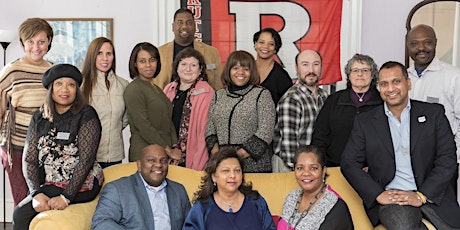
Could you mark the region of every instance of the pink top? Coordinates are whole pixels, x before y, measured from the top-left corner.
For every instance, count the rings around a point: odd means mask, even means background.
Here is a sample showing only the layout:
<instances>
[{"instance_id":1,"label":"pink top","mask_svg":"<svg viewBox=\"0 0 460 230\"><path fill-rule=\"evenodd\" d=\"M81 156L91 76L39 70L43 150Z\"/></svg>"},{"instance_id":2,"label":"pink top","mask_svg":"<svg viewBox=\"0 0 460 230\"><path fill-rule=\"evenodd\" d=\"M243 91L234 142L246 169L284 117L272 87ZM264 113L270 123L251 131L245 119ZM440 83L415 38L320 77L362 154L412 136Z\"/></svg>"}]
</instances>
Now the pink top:
<instances>
[{"instance_id":1,"label":"pink top","mask_svg":"<svg viewBox=\"0 0 460 230\"><path fill-rule=\"evenodd\" d=\"M205 139L205 133L208 116L209 107L214 94L213 88L205 81L198 81L190 96L190 101L192 105L188 134L186 156L186 167L196 170L204 170L205 165L209 157L206 146ZM172 101L176 94L177 82L172 82L164 87L164 92L168 98Z\"/></svg>"}]
</instances>

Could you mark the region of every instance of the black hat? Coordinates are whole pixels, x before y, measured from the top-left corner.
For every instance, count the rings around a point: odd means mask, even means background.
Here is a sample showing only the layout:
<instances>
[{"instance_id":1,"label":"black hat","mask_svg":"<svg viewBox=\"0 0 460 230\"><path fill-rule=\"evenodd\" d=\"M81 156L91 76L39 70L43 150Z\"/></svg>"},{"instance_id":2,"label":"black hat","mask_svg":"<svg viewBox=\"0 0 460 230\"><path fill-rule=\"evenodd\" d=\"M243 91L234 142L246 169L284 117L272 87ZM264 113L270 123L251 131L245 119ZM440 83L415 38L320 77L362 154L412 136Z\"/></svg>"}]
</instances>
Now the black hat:
<instances>
[{"instance_id":1,"label":"black hat","mask_svg":"<svg viewBox=\"0 0 460 230\"><path fill-rule=\"evenodd\" d=\"M78 86L80 86L82 82L82 75L80 71L75 66L68 64L59 64L54 66L49 69L43 74L42 81L43 86L47 89L48 89L50 84L55 80L59 78L65 77L69 77L73 79L77 82Z\"/></svg>"}]
</instances>

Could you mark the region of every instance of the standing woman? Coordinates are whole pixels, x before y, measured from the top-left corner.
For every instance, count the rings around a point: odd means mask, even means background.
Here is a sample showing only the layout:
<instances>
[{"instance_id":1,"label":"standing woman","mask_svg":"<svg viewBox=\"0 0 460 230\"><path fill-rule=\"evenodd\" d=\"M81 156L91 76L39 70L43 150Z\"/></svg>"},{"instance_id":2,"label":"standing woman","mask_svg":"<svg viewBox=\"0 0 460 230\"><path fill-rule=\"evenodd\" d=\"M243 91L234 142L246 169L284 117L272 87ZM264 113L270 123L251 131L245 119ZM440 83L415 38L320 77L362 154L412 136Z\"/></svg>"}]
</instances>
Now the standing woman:
<instances>
[{"instance_id":1,"label":"standing woman","mask_svg":"<svg viewBox=\"0 0 460 230\"><path fill-rule=\"evenodd\" d=\"M258 71L260 75L260 85L268 89L271 93L275 106L281 97L293 84L292 80L287 72L279 63L274 60L275 54L278 53L282 45L282 41L280 36L277 31L272 28L264 28L254 34L253 39L254 45L257 55L256 63Z\"/></svg>"},{"instance_id":2,"label":"standing woman","mask_svg":"<svg viewBox=\"0 0 460 230\"><path fill-rule=\"evenodd\" d=\"M129 153L129 161L138 161L143 148L149 145L157 144L165 148L172 164L178 164L181 158L181 150L169 148L178 142L172 121L172 103L159 87L152 83L152 79L156 77L160 71L161 67L159 52L157 48L148 42L144 42L136 44L132 51L129 62L129 68L130 76L133 80L126 88L124 94L124 100L126 105L131 134Z\"/></svg>"},{"instance_id":3,"label":"standing woman","mask_svg":"<svg viewBox=\"0 0 460 230\"><path fill-rule=\"evenodd\" d=\"M33 113L42 105L46 95L46 89L42 86L41 81L43 73L51 67L52 63L44 60L44 56L50 50L53 37L53 31L51 27L45 20L38 18L29 18L22 23L19 27L19 40L25 52L24 56L10 63L4 67L0 73L0 123L4 120L4 116L9 104L10 115L8 119L9 128L12 132L8 141L7 146L0 148L3 166L5 167L9 177L10 184L15 206L28 195L28 189L22 171L22 155L28 126Z\"/></svg>"},{"instance_id":4,"label":"standing woman","mask_svg":"<svg viewBox=\"0 0 460 230\"><path fill-rule=\"evenodd\" d=\"M83 80L82 91L89 102L96 110L102 125L102 135L98 150L97 159L102 168L121 163L125 156L122 130L127 126L128 122L123 96L124 91L129 82L115 74L116 60L115 51L113 43L110 39L103 37L98 37L91 42L88 48L82 70Z\"/></svg>"},{"instance_id":5,"label":"standing woman","mask_svg":"<svg viewBox=\"0 0 460 230\"><path fill-rule=\"evenodd\" d=\"M314 130L312 136L312 144L318 147L323 148L326 153L327 162L325 166L332 167L340 166L342 152L348 140L351 131L353 127L354 119L358 114L369 111L383 103L379 93L376 88L376 84L378 72L377 66L372 58L366 55L360 54L355 54L348 62L344 69L347 76L347 88L343 90L334 93L328 97L319 113L314 126Z\"/></svg>"},{"instance_id":6,"label":"standing woman","mask_svg":"<svg viewBox=\"0 0 460 230\"><path fill-rule=\"evenodd\" d=\"M253 56L245 51L234 51L229 56L222 75L223 82L226 87L217 91L211 102L208 118L208 122L206 130L206 143L208 150L211 154L215 154L221 147L226 146L234 148L243 160L245 165L245 172L271 172L272 168L271 162L272 152L270 146L274 130L275 120L275 107L269 91L263 87L259 86L259 76Z\"/></svg>"},{"instance_id":7,"label":"standing woman","mask_svg":"<svg viewBox=\"0 0 460 230\"><path fill-rule=\"evenodd\" d=\"M204 170L205 165L208 160L208 154L205 141L205 132L208 119L208 112L211 100L214 94L213 88L207 83L206 68L206 64L204 58L199 51L192 48L186 48L177 54L173 63L172 82L167 85L164 90L167 97L172 101L173 109L172 119L178 139L177 148L181 150L182 156L179 165L196 170Z\"/></svg>"},{"instance_id":8,"label":"standing woman","mask_svg":"<svg viewBox=\"0 0 460 230\"><path fill-rule=\"evenodd\" d=\"M67 64L58 64L44 73L42 83L48 90L43 106L33 114L28 130L24 154L24 170L30 194L15 208L13 215L13 229L21 230L28 229L31 221L38 213L49 210L62 210L72 203L80 203L92 201L98 194L104 179L102 169L95 159L101 135L101 125L96 111L87 102L79 87L82 81L82 76L80 72L75 66Z\"/></svg>"}]
</instances>

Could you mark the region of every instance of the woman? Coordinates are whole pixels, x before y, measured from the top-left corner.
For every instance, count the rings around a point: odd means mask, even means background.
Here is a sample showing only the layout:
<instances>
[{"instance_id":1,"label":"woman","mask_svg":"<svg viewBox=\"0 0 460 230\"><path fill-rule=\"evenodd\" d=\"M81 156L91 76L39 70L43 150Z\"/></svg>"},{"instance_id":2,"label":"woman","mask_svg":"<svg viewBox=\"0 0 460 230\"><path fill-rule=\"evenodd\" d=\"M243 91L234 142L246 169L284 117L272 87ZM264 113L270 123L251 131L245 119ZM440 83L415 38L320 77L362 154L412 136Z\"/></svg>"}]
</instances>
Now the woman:
<instances>
[{"instance_id":1,"label":"woman","mask_svg":"<svg viewBox=\"0 0 460 230\"><path fill-rule=\"evenodd\" d=\"M115 50L112 41L104 37L98 37L91 42L88 48L82 70L83 79L82 92L97 112L102 125L102 134L97 155L97 160L102 168L121 163L125 156L122 130L127 126L128 122L123 96L124 91L129 82L115 74L116 61Z\"/></svg>"},{"instance_id":2,"label":"woman","mask_svg":"<svg viewBox=\"0 0 460 230\"><path fill-rule=\"evenodd\" d=\"M133 162L139 160L142 149L147 146L153 144L157 144L165 148L173 164L177 164L181 158L181 151L177 149L171 150L171 146L177 143L177 139L173 124L171 120L172 114L172 106L170 101L159 87L152 83L153 78L157 76L161 68L160 56L157 48L150 43L145 42L136 44L130 56L129 65L130 78L134 79L126 88L123 97L126 105L131 134L129 153L129 161Z\"/></svg>"},{"instance_id":3,"label":"woman","mask_svg":"<svg viewBox=\"0 0 460 230\"><path fill-rule=\"evenodd\" d=\"M271 172L272 168L271 163L272 152L270 146L272 139L275 121L275 107L269 91L258 85L259 81L259 77L254 59L252 55L245 51L234 51L229 56L222 75L223 82L226 87L217 91L211 102L208 118L208 122L206 130L206 143L209 153L214 154L223 146L230 146L236 150L238 154L243 160L245 164L245 172Z\"/></svg>"},{"instance_id":4,"label":"woman","mask_svg":"<svg viewBox=\"0 0 460 230\"><path fill-rule=\"evenodd\" d=\"M276 105L281 97L293 84L292 80L286 70L274 60L275 54L278 53L282 45L282 41L280 36L277 31L272 28L264 28L254 34L253 39L254 47L257 54L257 58L256 62L258 71L260 75L260 85L266 88L271 92L272 98L275 104Z\"/></svg>"},{"instance_id":5,"label":"woman","mask_svg":"<svg viewBox=\"0 0 460 230\"><path fill-rule=\"evenodd\" d=\"M357 114L369 111L383 103L379 93L376 88L376 84L378 72L378 68L373 59L367 55L359 54L355 54L348 62L345 67L345 72L347 76L347 88L343 90L334 93L328 97L319 113L314 126L314 130L312 136L312 145L323 148L326 153L327 163L325 164L329 167L340 166L342 152L348 140L349 135L353 126L354 119Z\"/></svg>"},{"instance_id":6,"label":"woman","mask_svg":"<svg viewBox=\"0 0 460 230\"><path fill-rule=\"evenodd\" d=\"M196 170L203 170L208 159L208 154L204 137L207 123L209 106L214 93L213 88L207 83L206 68L206 64L203 57L200 52L192 48L186 48L177 54L173 64L173 81L165 87L164 92L171 101L173 106L173 110L172 119L178 139L178 143L176 147L181 150L182 155L180 160L179 165Z\"/></svg>"},{"instance_id":7,"label":"woman","mask_svg":"<svg viewBox=\"0 0 460 230\"><path fill-rule=\"evenodd\" d=\"M192 229L201 230L210 229L249 229L260 230L275 229L272 217L265 200L256 190L252 190L252 184L244 181L244 163L234 149L228 148L222 148L218 153L214 154L206 165L205 174L202 178L200 190L195 193L193 205L185 221L183 230Z\"/></svg>"},{"instance_id":8,"label":"woman","mask_svg":"<svg viewBox=\"0 0 460 230\"><path fill-rule=\"evenodd\" d=\"M28 129L24 155L24 171L29 189L30 195L23 200L15 209L13 215L13 229L28 229L30 222L38 213L49 210L62 210L72 203L81 203L93 200L100 191L103 181L102 169L96 161L96 155L101 135L101 125L96 112L87 102L79 87L82 81L82 75L76 67L68 64L59 64L45 72L42 79L43 86L49 90L42 107L34 113Z\"/></svg>"},{"instance_id":9,"label":"woman","mask_svg":"<svg viewBox=\"0 0 460 230\"><path fill-rule=\"evenodd\" d=\"M24 56L5 66L0 73L0 123L2 122L6 111L9 107L10 114L15 116L9 116L9 128L14 131L10 136L7 146L0 148L3 166L5 167L8 174L12 193L15 206L28 195L28 189L22 171L22 157L27 129L33 112L41 106L46 95L46 89L42 86L41 81L43 73L51 67L52 63L44 60L44 56L50 50L53 37L53 31L51 27L45 20L38 18L29 18L22 23L19 27L19 41L25 52Z\"/></svg>"},{"instance_id":10,"label":"woman","mask_svg":"<svg viewBox=\"0 0 460 230\"><path fill-rule=\"evenodd\" d=\"M294 170L296 180L300 187L289 193L284 202L281 218L276 229L295 229L310 230L323 229L348 230L354 229L350 213L346 204L331 187L326 184L327 170L325 164L325 154L313 145L300 147L295 155Z\"/></svg>"}]
</instances>

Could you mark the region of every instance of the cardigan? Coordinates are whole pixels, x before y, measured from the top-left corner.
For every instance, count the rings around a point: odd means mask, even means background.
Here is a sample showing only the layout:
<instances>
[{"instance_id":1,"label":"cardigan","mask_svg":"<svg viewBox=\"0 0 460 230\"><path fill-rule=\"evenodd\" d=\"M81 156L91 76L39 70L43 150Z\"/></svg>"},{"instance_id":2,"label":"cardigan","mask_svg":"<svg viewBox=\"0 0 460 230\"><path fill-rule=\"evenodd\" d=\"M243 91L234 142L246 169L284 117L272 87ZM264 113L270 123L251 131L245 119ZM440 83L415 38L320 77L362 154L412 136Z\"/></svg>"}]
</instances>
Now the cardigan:
<instances>
[{"instance_id":1,"label":"cardigan","mask_svg":"<svg viewBox=\"0 0 460 230\"><path fill-rule=\"evenodd\" d=\"M149 82L136 78L126 87L123 97L124 99L127 111L131 134L129 152L129 161L136 161L139 159L142 149L147 146L153 144L157 144L163 147L170 146L177 143L177 138L173 124L171 119L172 115L172 106L170 101L159 87Z\"/></svg>"},{"instance_id":2,"label":"cardigan","mask_svg":"<svg viewBox=\"0 0 460 230\"><path fill-rule=\"evenodd\" d=\"M97 80L92 92L92 97L89 104L94 107L98 114L102 127L102 133L97 155L97 162L114 162L123 160L125 158L123 138L122 130L128 125L128 121L123 96L124 91L129 82L125 79L115 75L112 70L108 74L107 78L110 83L110 87L108 90L105 83L105 73L98 71Z\"/></svg>"},{"instance_id":3,"label":"cardigan","mask_svg":"<svg viewBox=\"0 0 460 230\"><path fill-rule=\"evenodd\" d=\"M215 92L209 84L205 81L198 81L195 86L190 95L190 101L192 105L189 124L188 133L186 152L186 167L196 170L204 170L205 165L209 158L206 146L205 137L206 125L208 121L208 112L212 98ZM165 87L164 91L166 95L172 102L176 94L177 86L177 82L172 82Z\"/></svg>"},{"instance_id":4,"label":"cardigan","mask_svg":"<svg viewBox=\"0 0 460 230\"><path fill-rule=\"evenodd\" d=\"M340 166L342 152L347 142L353 126L354 119L358 114L369 111L378 106L384 104L377 89L375 88L370 88L368 92L372 93L370 99L357 108L350 98L350 89L345 89L332 94L327 98L316 119L312 136L312 144L325 150L327 163L325 164L329 167Z\"/></svg>"},{"instance_id":5,"label":"cardigan","mask_svg":"<svg viewBox=\"0 0 460 230\"><path fill-rule=\"evenodd\" d=\"M229 146L236 149L242 148L248 152L250 157L244 159L244 172L271 172L272 168L271 162L272 152L269 146L272 140L275 118L275 107L269 91L261 86L253 85L249 86L233 93L226 88L218 90L211 101L208 118L208 123L206 129L206 142L209 153L216 142L220 147Z\"/></svg>"}]
</instances>

